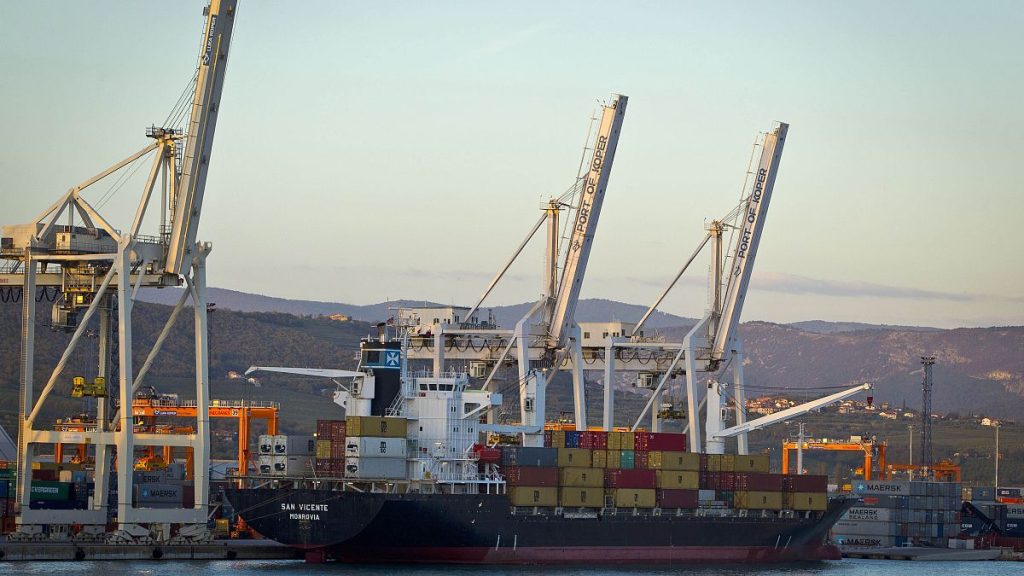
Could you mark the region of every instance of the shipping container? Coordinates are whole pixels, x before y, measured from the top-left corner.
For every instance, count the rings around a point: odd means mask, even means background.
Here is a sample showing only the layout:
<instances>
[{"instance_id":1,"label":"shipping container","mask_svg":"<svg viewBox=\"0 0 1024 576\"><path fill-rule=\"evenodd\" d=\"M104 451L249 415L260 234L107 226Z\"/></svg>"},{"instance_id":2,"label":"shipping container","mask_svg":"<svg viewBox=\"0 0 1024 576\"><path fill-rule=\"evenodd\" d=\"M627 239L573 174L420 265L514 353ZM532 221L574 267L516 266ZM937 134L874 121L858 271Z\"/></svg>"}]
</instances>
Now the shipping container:
<instances>
[{"instance_id":1,"label":"shipping container","mask_svg":"<svg viewBox=\"0 0 1024 576\"><path fill-rule=\"evenodd\" d=\"M692 509L698 507L698 491L694 489L659 489L657 492L657 498L658 506L662 508L677 508Z\"/></svg>"},{"instance_id":2,"label":"shipping container","mask_svg":"<svg viewBox=\"0 0 1024 576\"><path fill-rule=\"evenodd\" d=\"M606 453L606 463L605 468L610 469L621 469L621 450L607 450Z\"/></svg>"},{"instance_id":3,"label":"shipping container","mask_svg":"<svg viewBox=\"0 0 1024 576\"><path fill-rule=\"evenodd\" d=\"M567 448L576 449L581 448L581 440L582 432L573 430L574 431L565 431L565 439L564 446L560 446L559 448Z\"/></svg>"},{"instance_id":4,"label":"shipping container","mask_svg":"<svg viewBox=\"0 0 1024 576\"><path fill-rule=\"evenodd\" d=\"M155 503L164 504L173 504L177 507L181 506L182 502L183 484L139 484L134 487L136 503L138 507L151 507L150 505Z\"/></svg>"},{"instance_id":5,"label":"shipping container","mask_svg":"<svg viewBox=\"0 0 1024 576\"><path fill-rule=\"evenodd\" d=\"M405 438L407 434L407 420L403 418L370 416L348 416L346 420L346 436L367 436L401 438Z\"/></svg>"},{"instance_id":6,"label":"shipping container","mask_svg":"<svg viewBox=\"0 0 1024 576\"><path fill-rule=\"evenodd\" d=\"M823 492L793 492L791 493L785 493L784 506L787 509L803 511L824 511L827 507L827 494Z\"/></svg>"},{"instance_id":7,"label":"shipping container","mask_svg":"<svg viewBox=\"0 0 1024 576\"><path fill-rule=\"evenodd\" d=\"M610 488L651 489L656 487L657 480L656 471L652 470L606 470L605 485Z\"/></svg>"},{"instance_id":8,"label":"shipping container","mask_svg":"<svg viewBox=\"0 0 1024 576\"><path fill-rule=\"evenodd\" d=\"M608 433L607 442L607 449L610 451L618 451L622 450L622 432L613 431Z\"/></svg>"},{"instance_id":9,"label":"shipping container","mask_svg":"<svg viewBox=\"0 0 1024 576\"><path fill-rule=\"evenodd\" d=\"M557 451L557 465L560 467L583 467L588 468L592 467L592 463L591 450L580 448L559 448ZM567 432L567 440L572 433L573 432Z\"/></svg>"},{"instance_id":10,"label":"shipping container","mask_svg":"<svg viewBox=\"0 0 1024 576\"><path fill-rule=\"evenodd\" d=\"M279 456L282 455L293 455L297 456L306 455L314 455L316 449L314 437L309 435L276 435L274 438L274 454Z\"/></svg>"},{"instance_id":11,"label":"shipping container","mask_svg":"<svg viewBox=\"0 0 1024 576\"><path fill-rule=\"evenodd\" d=\"M402 479L407 477L406 458L345 458L345 476L350 478L371 479Z\"/></svg>"},{"instance_id":12,"label":"shipping container","mask_svg":"<svg viewBox=\"0 0 1024 576\"><path fill-rule=\"evenodd\" d=\"M273 455L262 454L258 457L257 464L257 470L259 475L267 476L273 474Z\"/></svg>"},{"instance_id":13,"label":"shipping container","mask_svg":"<svg viewBox=\"0 0 1024 576\"><path fill-rule=\"evenodd\" d=\"M555 467L515 466L508 466L503 468L503 472L507 484L511 486L521 485L524 486L557 487L559 483L559 469Z\"/></svg>"},{"instance_id":14,"label":"shipping container","mask_svg":"<svg viewBox=\"0 0 1024 576\"><path fill-rule=\"evenodd\" d=\"M770 460L768 455L736 455L734 461L734 472L747 472L768 473L770 470Z\"/></svg>"},{"instance_id":15,"label":"shipping container","mask_svg":"<svg viewBox=\"0 0 1024 576\"><path fill-rule=\"evenodd\" d=\"M332 441L329 439L322 439L318 436L316 443L316 450L315 455L317 459L328 459L332 457Z\"/></svg>"},{"instance_id":16,"label":"shipping container","mask_svg":"<svg viewBox=\"0 0 1024 576\"><path fill-rule=\"evenodd\" d=\"M308 476L314 468L314 458L310 456L275 455L273 457L273 475L293 477L302 476Z\"/></svg>"},{"instance_id":17,"label":"shipping container","mask_svg":"<svg viewBox=\"0 0 1024 576\"><path fill-rule=\"evenodd\" d=\"M893 547L897 545L897 537L891 536L872 536L845 534L833 532L833 538L839 546L849 548L878 548Z\"/></svg>"},{"instance_id":18,"label":"shipping container","mask_svg":"<svg viewBox=\"0 0 1024 576\"><path fill-rule=\"evenodd\" d=\"M824 475L794 475L788 474L784 476L784 489L788 492L819 492L823 493L827 492L828 481L828 477Z\"/></svg>"},{"instance_id":19,"label":"shipping container","mask_svg":"<svg viewBox=\"0 0 1024 576\"><path fill-rule=\"evenodd\" d=\"M608 452L605 450L594 450L592 453L592 467L597 468L606 468L608 460Z\"/></svg>"},{"instance_id":20,"label":"shipping container","mask_svg":"<svg viewBox=\"0 0 1024 576\"><path fill-rule=\"evenodd\" d=\"M657 506L656 490L652 488L618 488L614 490L614 498L615 506L621 508L653 508Z\"/></svg>"},{"instance_id":21,"label":"shipping container","mask_svg":"<svg viewBox=\"0 0 1024 576\"><path fill-rule=\"evenodd\" d=\"M619 432L620 437L619 450L635 450L635 432Z\"/></svg>"},{"instance_id":22,"label":"shipping container","mask_svg":"<svg viewBox=\"0 0 1024 576\"><path fill-rule=\"evenodd\" d=\"M566 432L563 430L551 430L551 436L549 447L559 448L566 447Z\"/></svg>"},{"instance_id":23,"label":"shipping container","mask_svg":"<svg viewBox=\"0 0 1024 576\"><path fill-rule=\"evenodd\" d=\"M35 501L64 501L71 500L72 496L72 488L73 484L55 481L49 481L33 480L30 489L30 500Z\"/></svg>"},{"instance_id":24,"label":"shipping container","mask_svg":"<svg viewBox=\"0 0 1024 576\"><path fill-rule=\"evenodd\" d=\"M893 519L893 511L887 508L871 507L858 507L851 508L843 515L841 519L847 521L869 521L890 523Z\"/></svg>"},{"instance_id":25,"label":"shipping container","mask_svg":"<svg viewBox=\"0 0 1024 576\"><path fill-rule=\"evenodd\" d=\"M699 472L687 470L658 470L656 473L656 487L664 489L673 489L698 490L700 478Z\"/></svg>"},{"instance_id":26,"label":"shipping container","mask_svg":"<svg viewBox=\"0 0 1024 576\"><path fill-rule=\"evenodd\" d=\"M604 488L596 487L581 487L563 486L559 491L559 505L565 507L603 507Z\"/></svg>"},{"instance_id":27,"label":"shipping container","mask_svg":"<svg viewBox=\"0 0 1024 576\"><path fill-rule=\"evenodd\" d=\"M501 462L503 466L525 466L554 467L558 465L558 448L531 447L511 446L502 446L502 460Z\"/></svg>"},{"instance_id":28,"label":"shipping container","mask_svg":"<svg viewBox=\"0 0 1024 576\"><path fill-rule=\"evenodd\" d=\"M712 490L702 489L698 489L698 497L699 501L704 502L714 501L717 497L716 491Z\"/></svg>"},{"instance_id":29,"label":"shipping container","mask_svg":"<svg viewBox=\"0 0 1024 576\"><path fill-rule=\"evenodd\" d=\"M631 470L636 468L635 454L636 454L634 450L620 450L619 468L625 470Z\"/></svg>"},{"instance_id":30,"label":"shipping container","mask_svg":"<svg viewBox=\"0 0 1024 576\"><path fill-rule=\"evenodd\" d=\"M537 487L518 486L511 488L508 492L509 498L513 506L525 506L554 507L558 505L559 491L558 487Z\"/></svg>"},{"instance_id":31,"label":"shipping container","mask_svg":"<svg viewBox=\"0 0 1024 576\"><path fill-rule=\"evenodd\" d=\"M606 450L608 443L608 433L601 431L587 431L589 432L584 432L581 441L581 447L594 450Z\"/></svg>"},{"instance_id":32,"label":"shipping container","mask_svg":"<svg viewBox=\"0 0 1024 576\"><path fill-rule=\"evenodd\" d=\"M634 451L634 469L649 469L649 452Z\"/></svg>"},{"instance_id":33,"label":"shipping container","mask_svg":"<svg viewBox=\"0 0 1024 576\"><path fill-rule=\"evenodd\" d=\"M257 446L259 455L268 455L273 454L274 446L274 435L265 434L261 434L258 438Z\"/></svg>"},{"instance_id":34,"label":"shipping container","mask_svg":"<svg viewBox=\"0 0 1024 576\"><path fill-rule=\"evenodd\" d=\"M605 470L598 468L574 467L560 468L560 484L564 487L576 487L599 488L604 486L605 474Z\"/></svg>"},{"instance_id":35,"label":"shipping container","mask_svg":"<svg viewBox=\"0 0 1024 576\"><path fill-rule=\"evenodd\" d=\"M344 440L346 436L346 420L317 420L316 437L320 440Z\"/></svg>"},{"instance_id":36,"label":"shipping container","mask_svg":"<svg viewBox=\"0 0 1024 576\"><path fill-rule=\"evenodd\" d=\"M895 536L899 535L899 525L894 522L841 520L836 523L832 529L833 533L849 535Z\"/></svg>"},{"instance_id":37,"label":"shipping container","mask_svg":"<svg viewBox=\"0 0 1024 576\"><path fill-rule=\"evenodd\" d=\"M701 455L698 453L691 453L679 451L651 451L648 457L648 468L654 469L673 470L684 470L699 471L701 463Z\"/></svg>"},{"instance_id":38,"label":"shipping container","mask_svg":"<svg viewBox=\"0 0 1024 576\"><path fill-rule=\"evenodd\" d=\"M771 492L780 492L784 490L784 477L780 474L772 474L756 472L733 472L736 490L756 491Z\"/></svg>"},{"instance_id":39,"label":"shipping container","mask_svg":"<svg viewBox=\"0 0 1024 576\"><path fill-rule=\"evenodd\" d=\"M346 443L345 457L361 457L365 458L376 457L407 457L407 438L372 437L368 435L359 437L347 437Z\"/></svg>"},{"instance_id":40,"label":"shipping container","mask_svg":"<svg viewBox=\"0 0 1024 576\"><path fill-rule=\"evenodd\" d=\"M783 507L783 493L780 491L771 492L767 491L744 491L736 490L733 495L734 506L739 509L764 510L781 510Z\"/></svg>"}]
</instances>

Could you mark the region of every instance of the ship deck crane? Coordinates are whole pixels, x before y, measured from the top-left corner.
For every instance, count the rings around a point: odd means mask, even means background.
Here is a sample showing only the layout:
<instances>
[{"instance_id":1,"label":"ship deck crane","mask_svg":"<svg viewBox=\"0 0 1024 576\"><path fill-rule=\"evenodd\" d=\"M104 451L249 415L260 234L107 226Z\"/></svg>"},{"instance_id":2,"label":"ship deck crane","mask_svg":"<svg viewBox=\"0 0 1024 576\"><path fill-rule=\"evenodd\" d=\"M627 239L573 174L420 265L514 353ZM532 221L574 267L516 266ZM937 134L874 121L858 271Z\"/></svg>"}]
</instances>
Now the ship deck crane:
<instances>
[{"instance_id":1,"label":"ship deck crane","mask_svg":"<svg viewBox=\"0 0 1024 576\"><path fill-rule=\"evenodd\" d=\"M11 262L0 274L2 284L21 287L22 316L21 389L19 405L19 531L16 537L32 538L41 532L43 524L77 524L103 527L106 523L107 491L112 450L116 449L119 462L131 461L134 445L187 446L195 451L195 508L186 509L140 509L133 507L131 467L118 467L118 533L111 537L130 542L133 534L145 534L134 524L177 523L205 527L208 501L209 437L209 377L208 373L205 262L211 246L196 239L236 10L237 0L211 0L207 8L187 131L169 127L152 127L145 132L153 143L70 189L29 224L4 226L0 257ZM116 411L106 397L96 404L97 429L74 435L84 436L96 452L96 500L89 510L33 510L28 505L35 445L68 443L67 432L37 429L35 423L48 396L54 391L91 318L99 316L97 376L119 391L120 405L128 407L189 298L195 315L196 393L197 397L196 434L135 434L130 411ZM154 159L132 222L122 233L83 197L82 191L154 152ZM141 368L136 373L132 360L132 306L141 288L182 285L187 285ZM64 296L53 308L53 327L74 333L44 386L36 394L35 361L36 292L51 287L57 287ZM159 180L161 189L159 234L143 235L143 225ZM183 139L185 148L179 173L178 161ZM69 224L58 224L65 214ZM115 350L117 366L111 366Z\"/></svg>"}]
</instances>

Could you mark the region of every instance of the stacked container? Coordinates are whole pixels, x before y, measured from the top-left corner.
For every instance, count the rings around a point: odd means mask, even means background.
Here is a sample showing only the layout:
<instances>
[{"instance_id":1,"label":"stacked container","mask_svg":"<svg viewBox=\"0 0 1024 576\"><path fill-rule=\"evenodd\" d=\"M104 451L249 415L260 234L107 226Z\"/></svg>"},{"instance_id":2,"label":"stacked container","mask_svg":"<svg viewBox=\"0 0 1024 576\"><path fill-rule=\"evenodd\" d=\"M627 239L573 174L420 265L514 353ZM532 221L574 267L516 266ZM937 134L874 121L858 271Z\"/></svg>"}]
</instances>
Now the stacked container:
<instances>
[{"instance_id":1,"label":"stacked container","mask_svg":"<svg viewBox=\"0 0 1024 576\"><path fill-rule=\"evenodd\" d=\"M347 428L345 420L317 420L317 427L314 468L318 476L339 477L344 475L346 444L347 438Z\"/></svg>"},{"instance_id":2,"label":"stacked container","mask_svg":"<svg viewBox=\"0 0 1024 576\"><path fill-rule=\"evenodd\" d=\"M313 469L316 446L314 437L309 435L274 435L273 440L273 454L271 458L271 475L293 477L309 475ZM262 457L260 467L263 468Z\"/></svg>"},{"instance_id":3,"label":"stacked container","mask_svg":"<svg viewBox=\"0 0 1024 576\"><path fill-rule=\"evenodd\" d=\"M346 477L366 479L398 479L407 478L407 420L402 418L367 416L349 416L346 420L345 463L344 473Z\"/></svg>"},{"instance_id":4,"label":"stacked container","mask_svg":"<svg viewBox=\"0 0 1024 576\"><path fill-rule=\"evenodd\" d=\"M886 547L910 545L918 545L946 547L947 539L957 535L960 530L960 499L961 491L959 483L918 481L895 481L885 482L860 480L854 483L854 492L863 499L863 503L848 510L832 530L833 536L839 545L849 547Z\"/></svg>"}]
</instances>

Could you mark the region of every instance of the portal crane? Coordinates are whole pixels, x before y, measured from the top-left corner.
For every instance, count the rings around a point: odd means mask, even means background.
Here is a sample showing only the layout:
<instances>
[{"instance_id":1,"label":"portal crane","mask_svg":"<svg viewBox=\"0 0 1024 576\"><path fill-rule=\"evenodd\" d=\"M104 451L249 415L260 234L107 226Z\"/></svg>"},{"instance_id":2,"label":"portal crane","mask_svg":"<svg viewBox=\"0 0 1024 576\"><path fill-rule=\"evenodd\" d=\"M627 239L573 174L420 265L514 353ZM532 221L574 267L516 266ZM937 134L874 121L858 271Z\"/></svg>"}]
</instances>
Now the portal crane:
<instances>
[{"instance_id":1,"label":"portal crane","mask_svg":"<svg viewBox=\"0 0 1024 576\"><path fill-rule=\"evenodd\" d=\"M172 127L150 127L145 133L154 142L71 189L27 225L3 226L0 257L11 262L0 273L0 283L21 287L22 329L18 499L21 505L18 538L32 538L42 533L43 524L79 524L100 532L105 525L112 450L116 449L119 462L131 462L135 445L191 447L195 454L195 507L187 509L140 509L132 505L132 474L129 466L118 467L117 542L148 538L149 530L139 524L190 524L183 532L191 543L205 538L209 475L209 381L207 352L206 259L212 246L195 240L211 153L236 9L237 0L211 0L207 6L187 134ZM195 317L196 393L196 434L135 434L131 410L117 410L104 393L96 404L96 429L80 433L36 429L35 423L47 398L56 387L91 318L99 316L97 381L107 382L111 393L116 388L121 406L131 406L133 395L142 383L175 322L190 298ZM81 442L84 438L96 450L95 501L89 510L35 510L28 507L35 445ZM82 196L82 191L156 151L133 221L120 231ZM135 372L132 356L132 309L140 288L174 286L187 285L141 368ZM53 306L52 327L74 333L38 397L35 390L35 306L37 289L58 288L63 297ZM161 190L159 235L146 235L141 232L159 180ZM182 139L186 150L178 171ZM67 214L67 225L59 222Z\"/></svg>"}]
</instances>

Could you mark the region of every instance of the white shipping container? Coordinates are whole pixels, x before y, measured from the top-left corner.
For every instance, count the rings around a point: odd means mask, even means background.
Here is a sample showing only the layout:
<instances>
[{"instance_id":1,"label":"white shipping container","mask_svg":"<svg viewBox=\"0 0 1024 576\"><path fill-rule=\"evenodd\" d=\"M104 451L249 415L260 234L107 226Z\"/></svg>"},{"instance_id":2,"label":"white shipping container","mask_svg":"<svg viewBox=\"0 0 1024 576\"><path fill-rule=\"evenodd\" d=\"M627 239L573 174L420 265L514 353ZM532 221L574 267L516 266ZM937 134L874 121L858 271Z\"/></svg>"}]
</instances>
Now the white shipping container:
<instances>
[{"instance_id":1,"label":"white shipping container","mask_svg":"<svg viewBox=\"0 0 1024 576\"><path fill-rule=\"evenodd\" d=\"M140 507L147 507L148 504L157 503L172 503L180 506L182 502L182 494L183 486L179 484L142 484L135 486L136 496L137 502Z\"/></svg>"},{"instance_id":2,"label":"white shipping container","mask_svg":"<svg viewBox=\"0 0 1024 576\"><path fill-rule=\"evenodd\" d=\"M898 535L898 526L894 523L887 522L857 521L839 521L832 527L833 534L877 536L894 536Z\"/></svg>"},{"instance_id":3,"label":"white shipping container","mask_svg":"<svg viewBox=\"0 0 1024 576\"><path fill-rule=\"evenodd\" d=\"M258 454L263 455L268 455L273 454L275 435L263 434L258 437Z\"/></svg>"},{"instance_id":4,"label":"white shipping container","mask_svg":"<svg viewBox=\"0 0 1024 576\"><path fill-rule=\"evenodd\" d=\"M305 476L313 470L314 466L314 457L310 456L276 455L272 457L273 461L273 470L272 474L278 476Z\"/></svg>"},{"instance_id":5,"label":"white shipping container","mask_svg":"<svg viewBox=\"0 0 1024 576\"><path fill-rule=\"evenodd\" d=\"M309 435L276 435L274 438L274 445L273 452L275 456L288 455L293 455L298 456L315 454L315 440L313 436Z\"/></svg>"},{"instance_id":6,"label":"white shipping container","mask_svg":"<svg viewBox=\"0 0 1024 576\"><path fill-rule=\"evenodd\" d=\"M1024 505L1010 504L1006 506L1006 518L1024 518Z\"/></svg>"},{"instance_id":7,"label":"white shipping container","mask_svg":"<svg viewBox=\"0 0 1024 576\"><path fill-rule=\"evenodd\" d=\"M378 458L346 458L345 465L345 476L349 478L380 479L404 479L407 475L407 466L405 458Z\"/></svg>"},{"instance_id":8,"label":"white shipping container","mask_svg":"<svg viewBox=\"0 0 1024 576\"><path fill-rule=\"evenodd\" d=\"M716 498L716 494L715 490L708 490L702 489L698 491L698 501L714 501Z\"/></svg>"},{"instance_id":9,"label":"white shipping container","mask_svg":"<svg viewBox=\"0 0 1024 576\"><path fill-rule=\"evenodd\" d=\"M368 437L347 437L345 457L364 458L393 458L400 457L404 459L407 455L407 439L403 438Z\"/></svg>"},{"instance_id":10,"label":"white shipping container","mask_svg":"<svg viewBox=\"0 0 1024 576\"><path fill-rule=\"evenodd\" d=\"M273 456L271 455L264 454L259 456L257 463L257 470L259 475L273 475Z\"/></svg>"},{"instance_id":11,"label":"white shipping container","mask_svg":"<svg viewBox=\"0 0 1024 576\"><path fill-rule=\"evenodd\" d=\"M853 548L870 548L891 547L895 545L895 536L850 535L841 534L833 532L833 538L838 545L842 547Z\"/></svg>"},{"instance_id":12,"label":"white shipping container","mask_svg":"<svg viewBox=\"0 0 1024 576\"><path fill-rule=\"evenodd\" d=\"M841 520L854 521L872 521L889 522L892 518L892 510L888 508L864 507L852 507L842 516Z\"/></svg>"}]
</instances>

